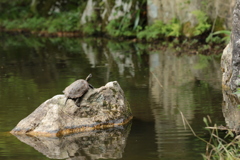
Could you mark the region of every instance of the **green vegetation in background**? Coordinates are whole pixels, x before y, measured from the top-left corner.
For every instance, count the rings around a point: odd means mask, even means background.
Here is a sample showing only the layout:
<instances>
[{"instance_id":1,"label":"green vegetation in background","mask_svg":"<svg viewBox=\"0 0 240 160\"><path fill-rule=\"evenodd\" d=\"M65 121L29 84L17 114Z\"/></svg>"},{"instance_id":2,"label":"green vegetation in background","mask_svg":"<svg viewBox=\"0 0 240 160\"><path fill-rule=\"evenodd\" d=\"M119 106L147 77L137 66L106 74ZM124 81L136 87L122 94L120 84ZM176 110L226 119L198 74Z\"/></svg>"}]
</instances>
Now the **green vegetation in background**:
<instances>
[{"instance_id":1,"label":"green vegetation in background","mask_svg":"<svg viewBox=\"0 0 240 160\"><path fill-rule=\"evenodd\" d=\"M207 13L203 13L205 12L198 10L196 10L192 12L193 16L194 14L198 21L198 23L194 30L194 35L197 36L203 34L205 32L209 31L209 30L211 26L212 25L208 23L208 18L206 14Z\"/></svg>"},{"instance_id":2,"label":"green vegetation in background","mask_svg":"<svg viewBox=\"0 0 240 160\"><path fill-rule=\"evenodd\" d=\"M140 31L141 31L143 27L147 25L146 9L146 5L147 1L146 0L142 0L140 1L139 2L138 9L133 8L125 14L116 19L111 20L107 25L106 27L106 31L110 36L117 37L123 37L121 36L130 37L136 37L136 34ZM117 16L117 12L121 11L124 9L122 7L118 7L116 10L115 16L116 14Z\"/></svg>"},{"instance_id":3,"label":"green vegetation in background","mask_svg":"<svg viewBox=\"0 0 240 160\"><path fill-rule=\"evenodd\" d=\"M26 19L15 19L11 20L7 19L1 20L2 21L2 25L7 29L27 29L33 31L47 31L50 33L61 31L75 31L79 29L79 13L77 12L66 12L62 13L57 13L48 18L36 16L30 17Z\"/></svg>"},{"instance_id":4,"label":"green vegetation in background","mask_svg":"<svg viewBox=\"0 0 240 160\"><path fill-rule=\"evenodd\" d=\"M221 31L217 31L213 33L210 33L208 37L206 38L206 42L209 43L225 43L225 44L229 43L230 39L230 37L231 31L225 30L219 30Z\"/></svg>"},{"instance_id":5,"label":"green vegetation in background","mask_svg":"<svg viewBox=\"0 0 240 160\"><path fill-rule=\"evenodd\" d=\"M167 24L159 20L149 26L147 25L146 6L147 0L134 1L131 9L124 14L124 15L110 21L103 20L100 15L102 14L103 9L98 9L93 12L91 16L86 18L86 23L82 25L80 23L81 17L87 5L87 1L67 0L69 1L57 0L48 1L40 0L33 1L29 0L10 1L4 0L0 2L0 9L1 13L0 18L0 27L3 27L8 30L12 30L19 29L25 31L36 31L40 32L42 31L50 33L61 32L81 32L87 35L106 34L112 37L136 37L141 40L145 40L150 41L156 39L167 39L170 37L176 37L174 38L182 37L188 34L192 36L199 36L209 34L205 41L208 43L223 43L228 41L230 31L223 30L210 33L210 29L214 27L209 21L208 16L202 10L196 10L192 12L198 22L196 26L187 25L183 24L176 18L173 19ZM116 7L116 16L119 12L123 12L123 6ZM106 7L104 2L96 2L98 7L101 8ZM114 5L112 3L109 2L110 5ZM138 6L137 9L134 7Z\"/></svg>"},{"instance_id":6,"label":"green vegetation in background","mask_svg":"<svg viewBox=\"0 0 240 160\"><path fill-rule=\"evenodd\" d=\"M181 27L180 23L177 19L173 19L169 24L165 24L161 21L156 21L153 25L149 26L146 26L145 30L141 31L137 34L137 36L139 39L143 39L144 38L148 40L153 39L155 39L159 37L170 37L168 36L179 37L181 34Z\"/></svg>"}]
</instances>

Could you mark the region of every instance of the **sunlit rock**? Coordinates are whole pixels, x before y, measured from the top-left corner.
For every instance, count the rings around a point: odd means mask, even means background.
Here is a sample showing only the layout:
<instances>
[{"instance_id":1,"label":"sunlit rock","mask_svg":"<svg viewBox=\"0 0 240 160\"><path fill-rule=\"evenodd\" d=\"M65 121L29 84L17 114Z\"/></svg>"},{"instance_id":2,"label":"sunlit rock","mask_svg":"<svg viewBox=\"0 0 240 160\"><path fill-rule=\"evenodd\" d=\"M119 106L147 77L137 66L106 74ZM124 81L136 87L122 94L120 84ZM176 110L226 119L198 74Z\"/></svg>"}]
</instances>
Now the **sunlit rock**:
<instances>
[{"instance_id":1,"label":"sunlit rock","mask_svg":"<svg viewBox=\"0 0 240 160\"><path fill-rule=\"evenodd\" d=\"M62 137L58 138L59 137L38 137L22 135L15 136L21 141L31 146L35 149L49 158L54 159L98 159L102 158L107 159L117 159L121 158L124 151L125 145L126 147L127 138L131 128L131 123L128 123L127 125L99 131L96 132L94 131L83 132Z\"/></svg>"},{"instance_id":2,"label":"sunlit rock","mask_svg":"<svg viewBox=\"0 0 240 160\"><path fill-rule=\"evenodd\" d=\"M231 82L230 78L231 80L232 72L232 47L231 43L229 43L224 50L221 58L221 62L222 78L222 85L223 89L230 89Z\"/></svg>"},{"instance_id":3,"label":"sunlit rock","mask_svg":"<svg viewBox=\"0 0 240 160\"><path fill-rule=\"evenodd\" d=\"M239 31L240 25L240 1L238 0L237 1L233 12L232 31L231 38L231 42L228 44L223 53L221 62L223 74L222 81L223 88L226 89L236 90L236 88L240 86L240 76L239 78L240 72L240 29Z\"/></svg>"},{"instance_id":4,"label":"sunlit rock","mask_svg":"<svg viewBox=\"0 0 240 160\"><path fill-rule=\"evenodd\" d=\"M10 132L13 134L20 134L48 136L59 136L79 132L113 127L125 124L131 120L132 116L130 107L124 96L124 93L119 84L116 81L107 83L105 86L95 89L89 89L87 93L83 96L81 102L80 107L77 107L73 100L69 99L67 102L66 107L64 104L66 100L65 95L57 95L41 104L37 109L28 116L19 122L17 126Z\"/></svg>"}]
</instances>

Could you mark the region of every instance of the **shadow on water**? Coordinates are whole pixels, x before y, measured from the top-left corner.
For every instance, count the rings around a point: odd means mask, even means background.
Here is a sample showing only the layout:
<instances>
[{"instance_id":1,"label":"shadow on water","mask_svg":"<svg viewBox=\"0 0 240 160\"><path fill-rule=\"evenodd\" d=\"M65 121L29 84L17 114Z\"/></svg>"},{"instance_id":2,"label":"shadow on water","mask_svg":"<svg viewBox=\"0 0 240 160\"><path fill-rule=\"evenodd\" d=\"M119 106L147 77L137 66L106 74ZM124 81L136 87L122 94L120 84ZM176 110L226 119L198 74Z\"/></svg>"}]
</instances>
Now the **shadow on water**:
<instances>
[{"instance_id":1,"label":"shadow on water","mask_svg":"<svg viewBox=\"0 0 240 160\"><path fill-rule=\"evenodd\" d=\"M89 159L105 159L114 158L127 160L138 159L194 159L202 159L201 153L204 153L205 145L192 135L191 131L184 128L179 110L183 113L197 134L205 135L203 117L210 116L215 123L225 124L221 108L222 102L220 56L186 55L176 56L175 50L170 48L159 51L150 51L147 45L128 42L117 42L101 39L80 39L58 38L53 39L18 36L1 35L0 54L0 132L10 131L19 121L28 115L43 102L57 94L62 94L63 89L75 80L80 78L84 78L92 72L91 84L96 88L104 85L109 81L117 80L121 86L130 104L134 117L131 128L118 130L77 134L63 139L45 139L46 146L54 144L58 146L48 153L36 148L41 144L33 145L27 142L22 143L13 136L0 136L0 158L19 159L25 159L29 157L33 159L64 158L74 155L85 156ZM59 151L62 157L43 156L52 154ZM73 150L65 151L64 147L68 148L67 140L71 138L69 147ZM109 141L113 133L116 139ZM86 149L81 150L82 145L86 145ZM92 143L85 139L93 138ZM29 141L36 139L30 136ZM84 134L88 134L84 139ZM29 146L34 146L35 150ZM105 154L105 158L101 153ZM106 156L109 152L109 157Z\"/></svg>"}]
</instances>

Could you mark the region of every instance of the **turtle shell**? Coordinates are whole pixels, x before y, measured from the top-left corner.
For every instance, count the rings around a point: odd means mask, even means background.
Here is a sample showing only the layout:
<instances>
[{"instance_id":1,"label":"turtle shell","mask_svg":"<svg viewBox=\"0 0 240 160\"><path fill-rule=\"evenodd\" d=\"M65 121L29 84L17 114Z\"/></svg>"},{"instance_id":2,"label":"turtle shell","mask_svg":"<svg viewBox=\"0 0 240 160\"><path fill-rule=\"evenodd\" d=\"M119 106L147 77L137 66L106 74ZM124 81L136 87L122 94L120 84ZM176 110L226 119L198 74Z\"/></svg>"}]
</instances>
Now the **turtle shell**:
<instances>
[{"instance_id":1,"label":"turtle shell","mask_svg":"<svg viewBox=\"0 0 240 160\"><path fill-rule=\"evenodd\" d=\"M67 98L74 99L74 98L78 98L82 96L83 96L83 94L87 92L89 88L89 85L87 81L82 79L80 79L76 81L71 84L67 87L65 89L63 92Z\"/></svg>"}]
</instances>

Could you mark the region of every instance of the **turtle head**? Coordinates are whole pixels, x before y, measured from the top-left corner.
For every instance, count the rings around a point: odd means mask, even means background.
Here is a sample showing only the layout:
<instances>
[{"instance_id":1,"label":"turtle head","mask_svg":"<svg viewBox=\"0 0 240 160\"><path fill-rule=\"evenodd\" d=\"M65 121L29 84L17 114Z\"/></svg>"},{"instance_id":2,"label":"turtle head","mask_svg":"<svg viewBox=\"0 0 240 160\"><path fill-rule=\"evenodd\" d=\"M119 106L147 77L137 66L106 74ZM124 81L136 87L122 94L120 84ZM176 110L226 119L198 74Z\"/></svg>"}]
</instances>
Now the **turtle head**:
<instances>
[{"instance_id":1,"label":"turtle head","mask_svg":"<svg viewBox=\"0 0 240 160\"><path fill-rule=\"evenodd\" d=\"M86 81L90 81L89 80L92 76L92 74L89 74L86 79Z\"/></svg>"}]
</instances>

